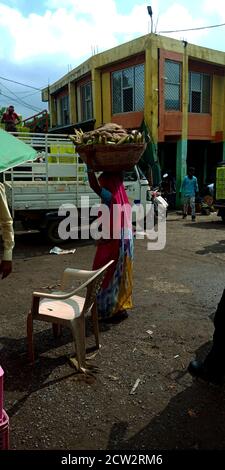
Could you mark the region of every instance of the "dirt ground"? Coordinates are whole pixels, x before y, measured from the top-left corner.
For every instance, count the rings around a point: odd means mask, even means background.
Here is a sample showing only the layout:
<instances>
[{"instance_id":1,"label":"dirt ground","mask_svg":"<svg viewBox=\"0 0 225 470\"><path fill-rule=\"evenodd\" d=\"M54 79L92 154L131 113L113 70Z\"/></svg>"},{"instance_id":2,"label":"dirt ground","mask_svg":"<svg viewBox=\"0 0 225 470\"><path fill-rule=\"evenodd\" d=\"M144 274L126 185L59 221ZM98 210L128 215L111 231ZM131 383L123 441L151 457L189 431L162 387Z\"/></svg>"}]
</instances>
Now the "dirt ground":
<instances>
[{"instance_id":1,"label":"dirt ground","mask_svg":"<svg viewBox=\"0 0 225 470\"><path fill-rule=\"evenodd\" d=\"M0 340L1 364L5 371L5 408L10 417L10 449L112 449L150 450L155 449L225 449L225 395L224 390L194 382L186 371L189 361L196 356L203 357L209 348L213 329L211 318L224 288L225 272L225 228L215 214L208 216L198 216L196 224L188 220L184 221L175 213L170 213L167 222L167 245L163 251L146 251L146 240L135 240L134 280L134 307L128 318L119 324L108 325L100 324L102 349L89 361L97 368L94 374L88 378L76 373L69 363L68 357L72 350L70 331L64 330L61 339L53 339L50 326L44 323L35 325L35 340L37 360L33 368L27 363L26 334L26 315L30 306L32 291L57 285L64 267L91 268L95 249L92 243L83 244L79 241L67 244L66 248L77 247L76 253L60 256L48 254L52 246L42 241L39 234L17 234L14 258L14 272L7 280L1 281L1 296L0 300L1 320ZM87 321L87 343L89 355L93 354L92 348L94 341L89 321ZM130 393L138 378L140 380L134 394Z\"/></svg>"}]
</instances>

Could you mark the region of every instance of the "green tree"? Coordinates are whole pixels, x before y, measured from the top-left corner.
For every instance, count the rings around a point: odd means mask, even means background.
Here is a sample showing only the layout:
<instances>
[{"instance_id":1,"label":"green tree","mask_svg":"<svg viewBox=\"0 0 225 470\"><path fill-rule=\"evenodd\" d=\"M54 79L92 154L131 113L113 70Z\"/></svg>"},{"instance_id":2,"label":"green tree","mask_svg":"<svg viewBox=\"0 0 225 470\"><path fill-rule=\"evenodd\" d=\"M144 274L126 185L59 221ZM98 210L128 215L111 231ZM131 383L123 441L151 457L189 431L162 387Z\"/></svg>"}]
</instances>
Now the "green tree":
<instances>
[{"instance_id":1,"label":"green tree","mask_svg":"<svg viewBox=\"0 0 225 470\"><path fill-rule=\"evenodd\" d=\"M1 123L1 121L3 114L6 110L8 108L4 107L0 107L0 128L5 129L5 124Z\"/></svg>"},{"instance_id":2,"label":"green tree","mask_svg":"<svg viewBox=\"0 0 225 470\"><path fill-rule=\"evenodd\" d=\"M1 121L3 114L6 110L6 107L1 107L0 110L0 121Z\"/></svg>"}]
</instances>

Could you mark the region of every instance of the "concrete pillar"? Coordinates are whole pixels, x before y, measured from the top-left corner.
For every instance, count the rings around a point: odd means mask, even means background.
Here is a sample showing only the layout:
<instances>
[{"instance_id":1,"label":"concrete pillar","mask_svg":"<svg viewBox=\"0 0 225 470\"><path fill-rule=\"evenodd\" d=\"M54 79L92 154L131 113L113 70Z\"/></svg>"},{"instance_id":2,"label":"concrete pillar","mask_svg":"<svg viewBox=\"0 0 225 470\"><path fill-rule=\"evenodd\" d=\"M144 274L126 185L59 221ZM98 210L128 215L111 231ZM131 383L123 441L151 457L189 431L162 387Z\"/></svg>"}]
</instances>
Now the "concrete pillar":
<instances>
[{"instance_id":1,"label":"concrete pillar","mask_svg":"<svg viewBox=\"0 0 225 470\"><path fill-rule=\"evenodd\" d=\"M76 99L76 90L75 83L73 83L69 82L68 86L69 96L69 110L70 120L70 124L76 124L77 122L77 118Z\"/></svg>"},{"instance_id":2,"label":"concrete pillar","mask_svg":"<svg viewBox=\"0 0 225 470\"><path fill-rule=\"evenodd\" d=\"M101 73L100 71L96 69L92 69L92 89L93 109L93 116L96 121L95 126L96 127L97 127L102 124L103 119L102 112L102 99L101 78Z\"/></svg>"},{"instance_id":3,"label":"concrete pillar","mask_svg":"<svg viewBox=\"0 0 225 470\"><path fill-rule=\"evenodd\" d=\"M176 163L176 206L179 208L181 205L182 201L180 193L180 190L183 179L186 174L187 170L187 152L188 130L188 44L184 41L183 65L183 69L182 78L183 76L182 85L182 132L181 139L177 142Z\"/></svg>"},{"instance_id":4,"label":"concrete pillar","mask_svg":"<svg viewBox=\"0 0 225 470\"><path fill-rule=\"evenodd\" d=\"M154 143L158 143L158 78L158 49L154 41L156 41L154 34L150 34L148 39L147 46L145 52L145 86L144 109L144 118L150 132L151 137Z\"/></svg>"},{"instance_id":5,"label":"concrete pillar","mask_svg":"<svg viewBox=\"0 0 225 470\"><path fill-rule=\"evenodd\" d=\"M165 149L162 145L160 151L160 163L161 169L165 170Z\"/></svg>"},{"instance_id":6,"label":"concrete pillar","mask_svg":"<svg viewBox=\"0 0 225 470\"><path fill-rule=\"evenodd\" d=\"M205 184L207 179L207 154L208 154L207 150L207 146L205 146L204 151L204 158L203 173L203 184Z\"/></svg>"},{"instance_id":7,"label":"concrete pillar","mask_svg":"<svg viewBox=\"0 0 225 470\"><path fill-rule=\"evenodd\" d=\"M56 108L55 99L53 95L50 95L49 100L49 104L50 122L50 126L51 128L56 126L57 124L57 115Z\"/></svg>"},{"instance_id":8,"label":"concrete pillar","mask_svg":"<svg viewBox=\"0 0 225 470\"><path fill-rule=\"evenodd\" d=\"M182 202L181 199L180 190L183 179L186 174L187 170L187 140L182 139L177 142L176 163L176 206L179 208Z\"/></svg>"},{"instance_id":9,"label":"concrete pillar","mask_svg":"<svg viewBox=\"0 0 225 470\"><path fill-rule=\"evenodd\" d=\"M222 155L222 160L225 161L225 142L223 142Z\"/></svg>"}]
</instances>

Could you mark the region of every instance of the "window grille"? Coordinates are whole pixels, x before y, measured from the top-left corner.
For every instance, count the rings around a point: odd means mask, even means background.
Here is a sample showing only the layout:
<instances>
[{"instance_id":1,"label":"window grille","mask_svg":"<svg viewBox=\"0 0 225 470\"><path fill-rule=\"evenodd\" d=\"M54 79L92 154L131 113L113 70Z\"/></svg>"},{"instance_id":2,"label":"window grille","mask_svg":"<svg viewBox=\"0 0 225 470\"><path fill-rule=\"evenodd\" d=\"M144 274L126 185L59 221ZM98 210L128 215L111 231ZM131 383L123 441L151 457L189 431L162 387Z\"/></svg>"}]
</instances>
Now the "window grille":
<instances>
[{"instance_id":1,"label":"window grille","mask_svg":"<svg viewBox=\"0 0 225 470\"><path fill-rule=\"evenodd\" d=\"M196 113L210 113L211 88L211 79L209 75L201 73L193 72L189 72L189 112Z\"/></svg>"},{"instance_id":2,"label":"window grille","mask_svg":"<svg viewBox=\"0 0 225 470\"><path fill-rule=\"evenodd\" d=\"M82 86L81 87L81 117L82 121L84 121L89 120L93 118L93 113L92 94L92 86L91 82L90 82Z\"/></svg>"},{"instance_id":3,"label":"window grille","mask_svg":"<svg viewBox=\"0 0 225 470\"><path fill-rule=\"evenodd\" d=\"M181 63L169 60L165 60L165 65L164 72L165 74L164 79L165 87L164 85L165 107L166 110L181 110Z\"/></svg>"},{"instance_id":4,"label":"window grille","mask_svg":"<svg viewBox=\"0 0 225 470\"><path fill-rule=\"evenodd\" d=\"M137 111L140 111L144 109L144 64L140 64L140 65L128 68L112 73L112 113L114 114Z\"/></svg>"},{"instance_id":5,"label":"window grille","mask_svg":"<svg viewBox=\"0 0 225 470\"><path fill-rule=\"evenodd\" d=\"M69 97L68 95L63 97L59 99L60 117L60 123L61 125L65 125L69 124L70 121L69 116Z\"/></svg>"}]
</instances>

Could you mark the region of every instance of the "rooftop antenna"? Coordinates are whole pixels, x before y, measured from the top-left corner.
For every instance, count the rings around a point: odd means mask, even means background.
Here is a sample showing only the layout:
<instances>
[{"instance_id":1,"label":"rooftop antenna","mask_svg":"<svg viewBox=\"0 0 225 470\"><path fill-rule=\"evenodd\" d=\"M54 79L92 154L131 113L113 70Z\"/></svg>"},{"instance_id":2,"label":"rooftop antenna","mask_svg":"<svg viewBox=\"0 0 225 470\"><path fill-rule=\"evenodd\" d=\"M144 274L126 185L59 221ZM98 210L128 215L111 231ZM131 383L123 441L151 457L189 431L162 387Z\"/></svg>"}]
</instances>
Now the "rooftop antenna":
<instances>
[{"instance_id":1,"label":"rooftop antenna","mask_svg":"<svg viewBox=\"0 0 225 470\"><path fill-rule=\"evenodd\" d=\"M155 26L155 35L157 32L158 23L159 19L159 16L158 14L157 19Z\"/></svg>"}]
</instances>

